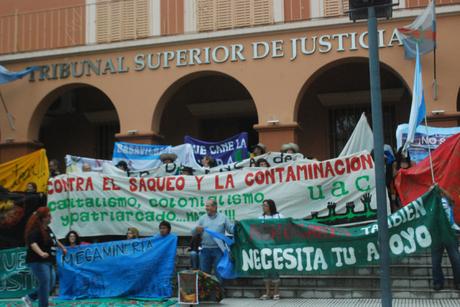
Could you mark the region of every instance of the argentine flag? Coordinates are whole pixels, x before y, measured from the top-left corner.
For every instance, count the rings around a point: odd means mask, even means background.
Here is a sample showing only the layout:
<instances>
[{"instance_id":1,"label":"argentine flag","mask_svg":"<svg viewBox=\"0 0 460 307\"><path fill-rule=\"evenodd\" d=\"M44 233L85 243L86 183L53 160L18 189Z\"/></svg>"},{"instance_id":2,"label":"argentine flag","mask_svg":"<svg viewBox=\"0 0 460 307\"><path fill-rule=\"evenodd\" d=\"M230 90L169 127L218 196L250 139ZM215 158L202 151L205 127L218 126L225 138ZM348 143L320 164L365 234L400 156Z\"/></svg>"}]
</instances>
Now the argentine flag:
<instances>
[{"instance_id":1,"label":"argentine flag","mask_svg":"<svg viewBox=\"0 0 460 307\"><path fill-rule=\"evenodd\" d=\"M419 49L417 43L416 48L416 63L415 67L413 88L412 101L410 116L408 127L408 132L406 141L403 148L403 152L407 152L406 151L409 145L413 142L417 126L422 122L425 117L426 113L426 108L423 87L422 75Z\"/></svg>"},{"instance_id":2,"label":"argentine flag","mask_svg":"<svg viewBox=\"0 0 460 307\"><path fill-rule=\"evenodd\" d=\"M39 69L39 67L37 66L29 67L21 71L17 72L12 72L5 68L4 66L0 65L0 84L4 84L20 79L31 72Z\"/></svg>"}]
</instances>

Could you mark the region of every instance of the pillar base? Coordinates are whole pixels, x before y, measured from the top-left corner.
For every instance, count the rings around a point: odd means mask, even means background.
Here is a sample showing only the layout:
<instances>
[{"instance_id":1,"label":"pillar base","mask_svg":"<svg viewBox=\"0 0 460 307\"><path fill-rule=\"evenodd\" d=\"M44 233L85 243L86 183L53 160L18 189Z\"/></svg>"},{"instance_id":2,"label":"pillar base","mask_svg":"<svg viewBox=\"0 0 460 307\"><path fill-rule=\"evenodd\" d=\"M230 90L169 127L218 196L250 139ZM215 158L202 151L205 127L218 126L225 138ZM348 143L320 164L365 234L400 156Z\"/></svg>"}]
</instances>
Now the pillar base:
<instances>
[{"instance_id":1,"label":"pillar base","mask_svg":"<svg viewBox=\"0 0 460 307\"><path fill-rule=\"evenodd\" d=\"M161 135L151 132L147 133L125 134L120 133L116 134L115 137L118 141L125 142L143 144L160 144L164 141L164 137Z\"/></svg>"},{"instance_id":2,"label":"pillar base","mask_svg":"<svg viewBox=\"0 0 460 307\"><path fill-rule=\"evenodd\" d=\"M0 144L0 164L20 157L24 155L28 154L41 148L43 148L43 144L38 142L5 142Z\"/></svg>"},{"instance_id":3,"label":"pillar base","mask_svg":"<svg viewBox=\"0 0 460 307\"><path fill-rule=\"evenodd\" d=\"M269 125L254 125L254 129L258 132L259 136L259 142L264 144L267 148L267 151L280 151L281 146L286 143L297 143L299 127L299 125L295 122L287 124Z\"/></svg>"}]
</instances>

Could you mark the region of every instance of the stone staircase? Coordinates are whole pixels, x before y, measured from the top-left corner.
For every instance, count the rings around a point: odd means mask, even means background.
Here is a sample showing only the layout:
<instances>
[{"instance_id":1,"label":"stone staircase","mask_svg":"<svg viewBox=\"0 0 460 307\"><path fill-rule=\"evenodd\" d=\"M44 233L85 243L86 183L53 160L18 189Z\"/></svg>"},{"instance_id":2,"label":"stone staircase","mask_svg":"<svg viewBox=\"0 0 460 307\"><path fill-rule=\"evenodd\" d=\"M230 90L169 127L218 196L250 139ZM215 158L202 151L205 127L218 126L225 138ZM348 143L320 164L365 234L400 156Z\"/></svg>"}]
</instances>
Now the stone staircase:
<instances>
[{"instance_id":1,"label":"stone staircase","mask_svg":"<svg viewBox=\"0 0 460 307\"><path fill-rule=\"evenodd\" d=\"M286 276L281 276L280 295L284 298L380 298L380 279L378 266L368 266L364 267L357 267L350 270L339 271L332 275ZM400 263L390 265L393 298L422 299L455 299L460 298L460 291L454 289L453 274L446 252L443 259L443 270L445 274L445 290L437 291L432 290L431 263L431 256L429 252L403 259ZM264 292L263 278L239 278L234 280L227 280L224 285L227 298L257 298ZM176 270L180 271L189 268L190 264L186 246L178 246Z\"/></svg>"}]
</instances>

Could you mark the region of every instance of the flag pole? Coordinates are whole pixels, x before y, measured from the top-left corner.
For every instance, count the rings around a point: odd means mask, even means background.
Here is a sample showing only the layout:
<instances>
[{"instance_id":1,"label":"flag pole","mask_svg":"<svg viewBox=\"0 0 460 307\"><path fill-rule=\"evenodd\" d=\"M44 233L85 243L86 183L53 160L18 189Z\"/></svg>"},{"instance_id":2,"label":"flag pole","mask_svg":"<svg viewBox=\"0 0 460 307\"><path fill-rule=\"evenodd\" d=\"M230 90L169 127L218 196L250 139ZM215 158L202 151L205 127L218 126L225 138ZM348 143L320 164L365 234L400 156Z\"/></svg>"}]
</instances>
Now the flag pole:
<instances>
[{"instance_id":1,"label":"flag pole","mask_svg":"<svg viewBox=\"0 0 460 307\"><path fill-rule=\"evenodd\" d=\"M437 3L433 2L433 30L434 38L433 36L434 41L433 58L433 98L435 101L438 100L438 87L437 76L436 53L437 46L436 41L436 21L435 23L436 17L435 8L436 4ZM426 117L425 120L426 122Z\"/></svg>"},{"instance_id":2,"label":"flag pole","mask_svg":"<svg viewBox=\"0 0 460 307\"><path fill-rule=\"evenodd\" d=\"M431 148L429 144L428 145L428 150L429 156L430 166L432 181L433 184L436 184L436 180L435 179L433 163L432 159ZM429 135L428 133L427 118L426 113L424 118L425 124L425 126L426 134Z\"/></svg>"},{"instance_id":3,"label":"flag pole","mask_svg":"<svg viewBox=\"0 0 460 307\"><path fill-rule=\"evenodd\" d=\"M0 98L2 102L2 104L5 110L7 116L8 122L10 127L13 131L16 130L14 123L14 119L13 115L9 112L2 94L1 89L0 91Z\"/></svg>"}]
</instances>

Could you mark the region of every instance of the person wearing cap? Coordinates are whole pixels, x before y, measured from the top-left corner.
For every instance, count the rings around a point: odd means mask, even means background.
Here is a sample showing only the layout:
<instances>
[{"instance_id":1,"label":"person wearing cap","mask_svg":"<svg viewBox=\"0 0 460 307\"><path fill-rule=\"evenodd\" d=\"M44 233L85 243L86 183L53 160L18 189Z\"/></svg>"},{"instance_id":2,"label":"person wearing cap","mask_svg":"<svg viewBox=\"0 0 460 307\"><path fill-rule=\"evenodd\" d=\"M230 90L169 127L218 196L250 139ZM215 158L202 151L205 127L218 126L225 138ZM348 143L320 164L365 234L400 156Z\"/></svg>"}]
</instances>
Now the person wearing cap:
<instances>
[{"instance_id":1,"label":"person wearing cap","mask_svg":"<svg viewBox=\"0 0 460 307\"><path fill-rule=\"evenodd\" d=\"M280 151L283 153L294 154L299 152L299 146L297 144L293 143L282 144Z\"/></svg>"},{"instance_id":2,"label":"person wearing cap","mask_svg":"<svg viewBox=\"0 0 460 307\"><path fill-rule=\"evenodd\" d=\"M118 162L115 166L119 169L123 170L124 171L128 171L128 165L126 161L121 160L121 161Z\"/></svg>"},{"instance_id":3,"label":"person wearing cap","mask_svg":"<svg viewBox=\"0 0 460 307\"><path fill-rule=\"evenodd\" d=\"M173 153L164 153L160 155L160 161L164 164L175 163L173 162L177 159L177 155Z\"/></svg>"},{"instance_id":4,"label":"person wearing cap","mask_svg":"<svg viewBox=\"0 0 460 307\"><path fill-rule=\"evenodd\" d=\"M259 143L253 147L253 150L251 154L251 157L254 157L262 155L266 153L266 146L264 144L260 143Z\"/></svg>"}]
</instances>

